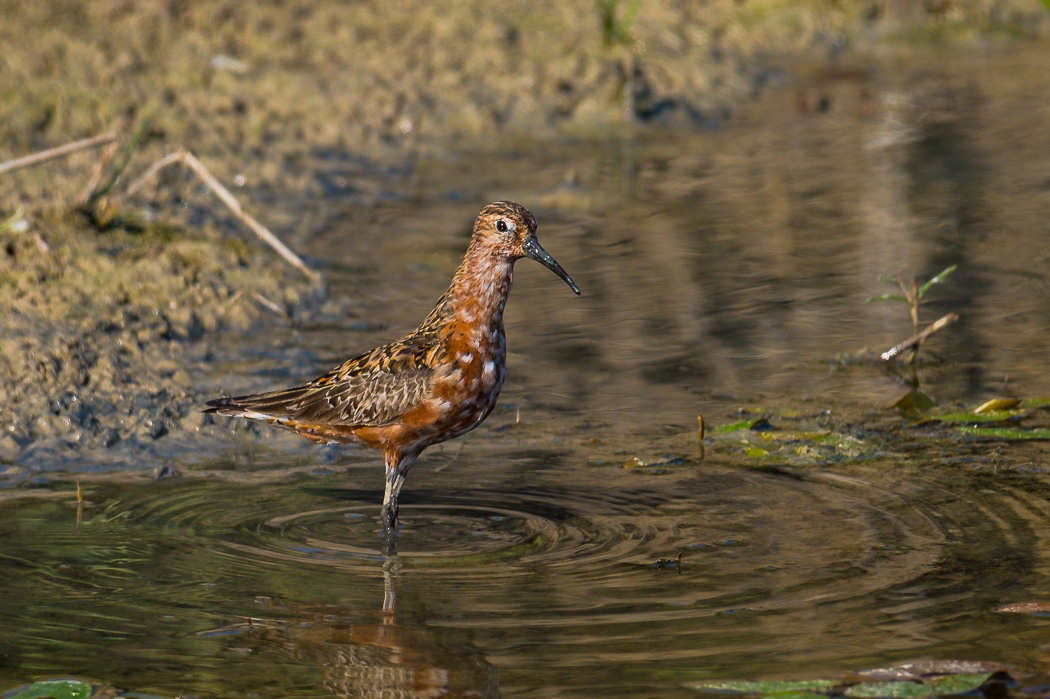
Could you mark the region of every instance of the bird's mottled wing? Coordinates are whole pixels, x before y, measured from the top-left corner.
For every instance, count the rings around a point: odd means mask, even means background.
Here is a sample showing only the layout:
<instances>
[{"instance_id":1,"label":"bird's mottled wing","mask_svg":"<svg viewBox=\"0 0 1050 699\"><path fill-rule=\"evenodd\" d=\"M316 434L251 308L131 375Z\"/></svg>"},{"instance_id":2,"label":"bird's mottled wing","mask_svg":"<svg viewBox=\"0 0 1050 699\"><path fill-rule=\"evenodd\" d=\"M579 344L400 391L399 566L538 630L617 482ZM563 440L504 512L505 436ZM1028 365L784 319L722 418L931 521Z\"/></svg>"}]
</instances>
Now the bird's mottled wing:
<instances>
[{"instance_id":1,"label":"bird's mottled wing","mask_svg":"<svg viewBox=\"0 0 1050 699\"><path fill-rule=\"evenodd\" d=\"M287 419L301 423L352 426L381 426L395 420L425 397L431 385L433 356L438 349L437 343L429 338L414 335L349 360L330 372L307 384L274 392L222 399L208 403L210 411L258 418Z\"/></svg>"},{"instance_id":2,"label":"bird's mottled wing","mask_svg":"<svg viewBox=\"0 0 1050 699\"><path fill-rule=\"evenodd\" d=\"M391 422L424 399L430 387L433 370L428 358L432 348L403 342L376 349L372 352L350 360L331 372L310 383L310 389L299 402L293 418L303 422L320 422L360 426L377 426Z\"/></svg>"},{"instance_id":3,"label":"bird's mottled wing","mask_svg":"<svg viewBox=\"0 0 1050 699\"><path fill-rule=\"evenodd\" d=\"M294 430L309 424L351 427L369 427L389 424L423 400L431 388L434 372L443 351L442 330L453 317L446 292L420 326L412 333L394 342L348 360L332 371L306 384L273 392L208 401L206 412L262 419L275 424L300 423Z\"/></svg>"}]
</instances>

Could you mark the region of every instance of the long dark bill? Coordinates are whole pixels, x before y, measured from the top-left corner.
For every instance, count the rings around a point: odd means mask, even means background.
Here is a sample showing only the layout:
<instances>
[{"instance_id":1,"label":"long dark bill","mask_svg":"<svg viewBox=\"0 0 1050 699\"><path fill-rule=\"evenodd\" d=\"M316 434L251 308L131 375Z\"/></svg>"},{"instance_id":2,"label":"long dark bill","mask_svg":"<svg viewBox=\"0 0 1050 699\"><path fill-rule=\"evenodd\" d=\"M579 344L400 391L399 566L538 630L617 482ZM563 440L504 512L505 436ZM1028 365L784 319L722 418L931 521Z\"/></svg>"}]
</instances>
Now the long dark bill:
<instances>
[{"instance_id":1,"label":"long dark bill","mask_svg":"<svg viewBox=\"0 0 1050 699\"><path fill-rule=\"evenodd\" d=\"M540 263L552 271L565 281L575 293L577 295L581 294L580 290L568 274L555 259L541 247L534 235L526 240L523 246L523 250L528 257Z\"/></svg>"}]
</instances>

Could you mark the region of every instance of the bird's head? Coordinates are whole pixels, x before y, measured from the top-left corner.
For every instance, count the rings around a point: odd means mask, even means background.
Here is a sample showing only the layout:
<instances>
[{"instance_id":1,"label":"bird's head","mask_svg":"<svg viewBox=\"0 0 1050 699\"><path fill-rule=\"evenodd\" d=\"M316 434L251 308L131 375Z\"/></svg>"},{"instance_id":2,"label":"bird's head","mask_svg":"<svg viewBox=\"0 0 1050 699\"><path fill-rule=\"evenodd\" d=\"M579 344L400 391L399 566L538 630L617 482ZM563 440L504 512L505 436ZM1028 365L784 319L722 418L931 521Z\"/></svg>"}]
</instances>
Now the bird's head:
<instances>
[{"instance_id":1,"label":"bird's head","mask_svg":"<svg viewBox=\"0 0 1050 699\"><path fill-rule=\"evenodd\" d=\"M533 214L518 203L506 201L498 201L484 207L479 214L474 226L473 237L476 244L483 245L489 253L503 256L512 261L526 256L542 264L563 279L578 296L581 292L575 283L555 259L540 246L535 234L537 223Z\"/></svg>"}]
</instances>

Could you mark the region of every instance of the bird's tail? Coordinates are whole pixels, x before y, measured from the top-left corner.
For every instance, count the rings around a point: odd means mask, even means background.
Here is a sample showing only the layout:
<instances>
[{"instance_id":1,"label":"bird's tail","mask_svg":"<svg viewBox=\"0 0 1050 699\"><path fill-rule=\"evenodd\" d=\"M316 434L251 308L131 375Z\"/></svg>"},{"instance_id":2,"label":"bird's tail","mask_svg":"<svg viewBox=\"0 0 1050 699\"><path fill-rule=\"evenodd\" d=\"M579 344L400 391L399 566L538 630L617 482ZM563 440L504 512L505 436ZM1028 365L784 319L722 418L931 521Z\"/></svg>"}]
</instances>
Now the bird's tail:
<instances>
[{"instance_id":1,"label":"bird's tail","mask_svg":"<svg viewBox=\"0 0 1050 699\"><path fill-rule=\"evenodd\" d=\"M263 421L269 424L288 429L316 442L334 444L359 443L355 435L352 427L325 424L309 417L308 413L304 414L304 400L317 390L316 386L305 385L277 391L233 397L226 397L208 401L203 412Z\"/></svg>"},{"instance_id":2,"label":"bird's tail","mask_svg":"<svg viewBox=\"0 0 1050 699\"><path fill-rule=\"evenodd\" d=\"M273 422L293 416L300 404L301 399L308 390L309 386L299 386L278 391L232 397L224 397L206 402L204 412Z\"/></svg>"}]
</instances>

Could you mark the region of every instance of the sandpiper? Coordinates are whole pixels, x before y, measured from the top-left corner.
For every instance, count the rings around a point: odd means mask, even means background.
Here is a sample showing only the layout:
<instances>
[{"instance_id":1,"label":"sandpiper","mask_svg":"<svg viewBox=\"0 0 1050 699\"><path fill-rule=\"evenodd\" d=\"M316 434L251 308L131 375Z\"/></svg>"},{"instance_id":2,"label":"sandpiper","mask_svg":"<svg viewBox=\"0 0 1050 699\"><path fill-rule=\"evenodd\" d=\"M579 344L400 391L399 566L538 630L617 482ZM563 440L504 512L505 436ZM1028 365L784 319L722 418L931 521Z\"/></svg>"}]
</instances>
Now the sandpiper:
<instances>
[{"instance_id":1,"label":"sandpiper","mask_svg":"<svg viewBox=\"0 0 1050 699\"><path fill-rule=\"evenodd\" d=\"M255 419L283 427L320 443L362 444L382 452L387 470L381 518L387 531L397 529L398 497L410 466L426 447L466 434L482 422L494 408L505 376L506 345L503 312L511 287L515 260L526 257L536 260L561 277L578 296L581 291L558 262L541 247L535 236L536 220L528 210L515 202L497 201L483 208L477 217L468 249L448 288L422 323L408 335L355 357L309 383L277 391L208 401L205 412Z\"/></svg>"}]
</instances>

